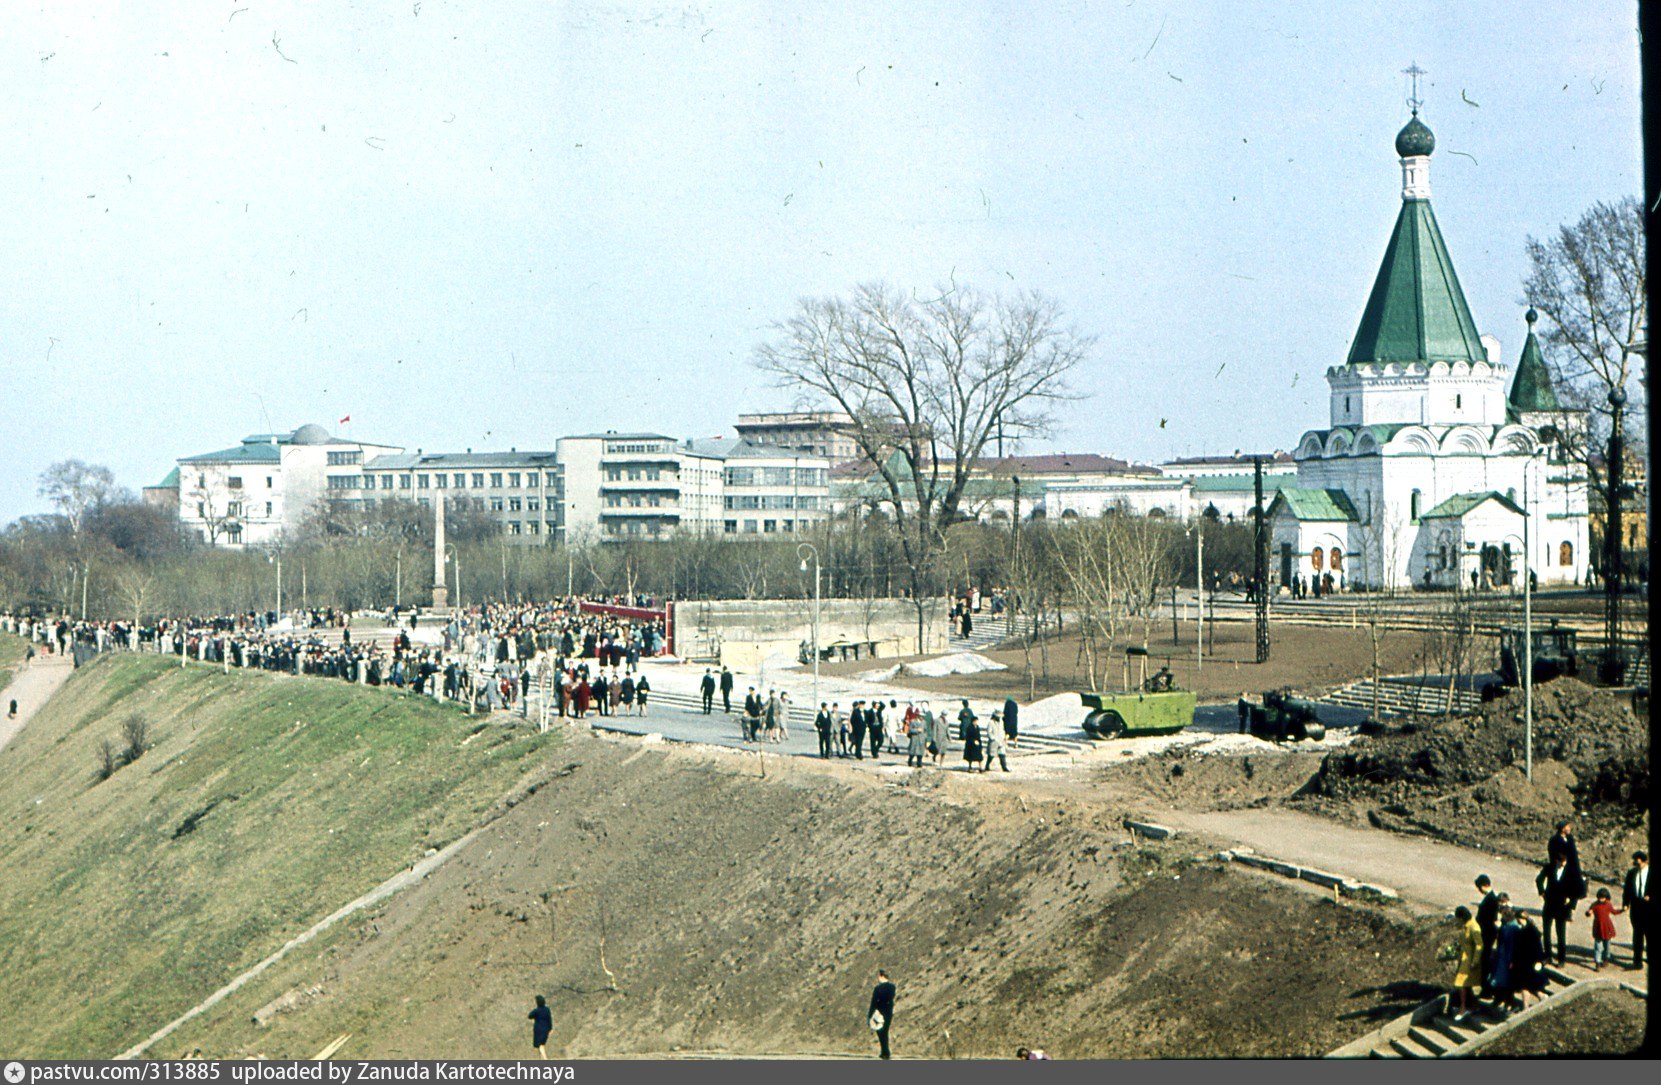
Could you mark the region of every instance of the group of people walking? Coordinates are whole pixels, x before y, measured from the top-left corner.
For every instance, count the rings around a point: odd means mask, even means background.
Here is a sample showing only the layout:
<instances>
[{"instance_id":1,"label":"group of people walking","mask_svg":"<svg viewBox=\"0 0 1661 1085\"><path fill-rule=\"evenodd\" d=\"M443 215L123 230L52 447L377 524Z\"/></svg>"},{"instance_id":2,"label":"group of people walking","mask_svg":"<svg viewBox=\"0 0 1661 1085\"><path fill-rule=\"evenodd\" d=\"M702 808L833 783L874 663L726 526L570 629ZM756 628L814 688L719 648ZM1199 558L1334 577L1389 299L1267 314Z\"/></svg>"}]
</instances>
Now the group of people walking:
<instances>
[{"instance_id":1,"label":"group of people walking","mask_svg":"<svg viewBox=\"0 0 1661 1085\"><path fill-rule=\"evenodd\" d=\"M1501 1010L1525 1009L1529 995L1541 996L1546 986L1545 967L1553 962L1560 967L1568 961L1567 929L1579 914L1591 920L1591 966L1595 971L1614 964L1613 944L1617 934L1616 916L1626 915L1631 931L1632 958L1628 969L1642 970L1650 906L1647 851L1635 851L1623 882L1619 907L1610 889L1598 887L1590 905L1581 910L1590 888L1581 868L1571 821L1559 822L1547 846L1547 860L1535 878L1534 890L1540 901L1538 927L1529 912L1506 892L1495 888L1489 875L1480 875L1474 884L1482 897L1474 913L1466 906L1457 907L1453 916L1459 931L1454 947L1455 969L1453 984L1461 1017L1474 1013L1479 995Z\"/></svg>"}]
</instances>

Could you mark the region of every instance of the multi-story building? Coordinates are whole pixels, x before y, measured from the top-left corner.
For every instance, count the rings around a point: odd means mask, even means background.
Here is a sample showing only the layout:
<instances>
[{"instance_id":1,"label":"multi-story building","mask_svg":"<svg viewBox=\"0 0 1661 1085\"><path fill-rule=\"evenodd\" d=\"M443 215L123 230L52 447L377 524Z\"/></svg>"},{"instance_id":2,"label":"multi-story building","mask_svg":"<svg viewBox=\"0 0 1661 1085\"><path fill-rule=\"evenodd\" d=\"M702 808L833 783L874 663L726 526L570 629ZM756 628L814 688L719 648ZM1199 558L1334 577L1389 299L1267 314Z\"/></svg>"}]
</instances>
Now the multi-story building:
<instances>
[{"instance_id":1,"label":"multi-story building","mask_svg":"<svg viewBox=\"0 0 1661 1085\"><path fill-rule=\"evenodd\" d=\"M340 495L351 500L406 499L430 508L441 494L451 510L465 502L488 513L501 525L503 536L512 541L533 544L557 537L561 523L563 480L555 452L511 450L507 452L417 453L379 456L364 466L361 490Z\"/></svg>"},{"instance_id":2,"label":"multi-story building","mask_svg":"<svg viewBox=\"0 0 1661 1085\"><path fill-rule=\"evenodd\" d=\"M721 463L721 500L720 529L724 534L741 536L787 534L805 530L829 516L829 483L831 462L828 457L790 448L766 445L743 439L690 440L684 447L688 453L709 457Z\"/></svg>"},{"instance_id":3,"label":"multi-story building","mask_svg":"<svg viewBox=\"0 0 1661 1085\"><path fill-rule=\"evenodd\" d=\"M849 432L852 421L848 414L838 411L801 411L791 412L741 414L734 428L741 439L760 446L771 446L818 456L837 464L860 459L863 454Z\"/></svg>"},{"instance_id":4,"label":"multi-story building","mask_svg":"<svg viewBox=\"0 0 1661 1085\"><path fill-rule=\"evenodd\" d=\"M278 545L286 534L297 530L307 513L321 498L338 493L358 493L362 486L364 460L400 451L397 446L349 440L332 436L319 424L306 424L290 433L251 435L233 448L180 458L177 470L177 499L180 522L211 544L233 547Z\"/></svg>"}]
</instances>

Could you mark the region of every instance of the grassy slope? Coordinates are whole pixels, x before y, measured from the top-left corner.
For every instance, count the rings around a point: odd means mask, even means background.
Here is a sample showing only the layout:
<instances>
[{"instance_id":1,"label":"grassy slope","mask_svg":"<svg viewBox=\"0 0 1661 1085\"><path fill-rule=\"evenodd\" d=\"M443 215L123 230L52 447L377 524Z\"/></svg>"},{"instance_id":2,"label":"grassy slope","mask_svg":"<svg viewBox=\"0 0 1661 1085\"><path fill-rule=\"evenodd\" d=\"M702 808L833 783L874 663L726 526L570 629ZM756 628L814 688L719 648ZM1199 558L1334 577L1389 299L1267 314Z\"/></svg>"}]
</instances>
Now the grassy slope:
<instances>
[{"instance_id":1,"label":"grassy slope","mask_svg":"<svg viewBox=\"0 0 1661 1085\"><path fill-rule=\"evenodd\" d=\"M13 634L0 632L0 691L7 686L22 660L27 648L27 643L24 639Z\"/></svg>"},{"instance_id":2,"label":"grassy slope","mask_svg":"<svg viewBox=\"0 0 1661 1085\"><path fill-rule=\"evenodd\" d=\"M470 739L477 722L433 701L318 679L180 668L155 657L107 657L82 670L0 755L0 966L11 1005L52 1010L0 1015L0 1049L34 1057L107 1057L150 1033L318 919L466 831L523 775L540 767L552 739L521 729L492 728ZM105 782L95 781L95 751L135 711L150 720L152 750Z\"/></svg>"}]
</instances>

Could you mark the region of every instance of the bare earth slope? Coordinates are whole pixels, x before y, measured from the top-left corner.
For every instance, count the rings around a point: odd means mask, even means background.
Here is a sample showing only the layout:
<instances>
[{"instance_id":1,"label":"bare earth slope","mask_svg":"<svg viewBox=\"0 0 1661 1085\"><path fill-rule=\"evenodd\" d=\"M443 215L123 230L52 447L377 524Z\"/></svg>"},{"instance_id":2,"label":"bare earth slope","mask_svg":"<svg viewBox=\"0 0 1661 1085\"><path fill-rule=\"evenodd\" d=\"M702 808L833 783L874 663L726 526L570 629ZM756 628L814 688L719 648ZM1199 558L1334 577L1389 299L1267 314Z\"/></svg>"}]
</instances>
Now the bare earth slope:
<instances>
[{"instance_id":1,"label":"bare earth slope","mask_svg":"<svg viewBox=\"0 0 1661 1085\"><path fill-rule=\"evenodd\" d=\"M930 775L905 788L839 766L770 759L764 779L754 756L579 736L560 752L578 766L517 806L418 887L326 935L170 1038L159 1053L308 1056L348 1032L344 1057L528 1056L527 1012L537 992L554 1006L554 1051L582 1056L709 1051L737 1054L874 1054L863 1016L875 969L886 965L900 986L894 1040L900 1057L1008 1056L1019 1042L1037 1042L1059 1057L1321 1054L1428 996L1421 981L1440 976L1435 934L1397 912L1343 904L1193 857L1185 847L1129 852L1115 811L1082 803L1031 802L977 780Z\"/></svg>"}]
</instances>

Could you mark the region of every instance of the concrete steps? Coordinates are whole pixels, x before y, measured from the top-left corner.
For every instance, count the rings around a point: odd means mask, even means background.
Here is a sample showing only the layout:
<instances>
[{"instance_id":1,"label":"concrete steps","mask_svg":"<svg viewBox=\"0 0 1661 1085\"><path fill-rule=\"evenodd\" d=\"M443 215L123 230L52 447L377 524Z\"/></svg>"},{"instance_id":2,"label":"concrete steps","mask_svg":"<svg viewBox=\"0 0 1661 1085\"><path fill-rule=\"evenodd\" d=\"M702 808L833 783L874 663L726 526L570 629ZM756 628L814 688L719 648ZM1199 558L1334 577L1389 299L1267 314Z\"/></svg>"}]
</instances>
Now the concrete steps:
<instances>
[{"instance_id":1,"label":"concrete steps","mask_svg":"<svg viewBox=\"0 0 1661 1085\"><path fill-rule=\"evenodd\" d=\"M966 638L953 634L948 637L948 646L951 651L979 651L997 646L1015 635L1011 630L1008 616L975 618L972 624L971 635Z\"/></svg>"},{"instance_id":2,"label":"concrete steps","mask_svg":"<svg viewBox=\"0 0 1661 1085\"><path fill-rule=\"evenodd\" d=\"M1446 685L1423 684L1415 677L1386 677L1377 681L1379 715L1394 716L1417 714L1438 715L1448 710L1450 702ZM1374 681L1369 678L1349 684L1321 698L1321 702L1372 712L1374 699ZM1481 702L1477 691L1466 689L1454 689L1451 701L1452 714L1466 714L1478 710Z\"/></svg>"},{"instance_id":3,"label":"concrete steps","mask_svg":"<svg viewBox=\"0 0 1661 1085\"><path fill-rule=\"evenodd\" d=\"M1383 1059L1422 1059L1462 1057L1472 1054L1528 1017L1545 1012L1590 987L1615 985L1615 980L1577 980L1550 966L1544 971L1547 982L1542 999L1520 1012L1509 1013L1482 1003L1466 1016L1450 1012L1450 996L1443 994L1332 1053L1327 1057Z\"/></svg>"}]
</instances>

